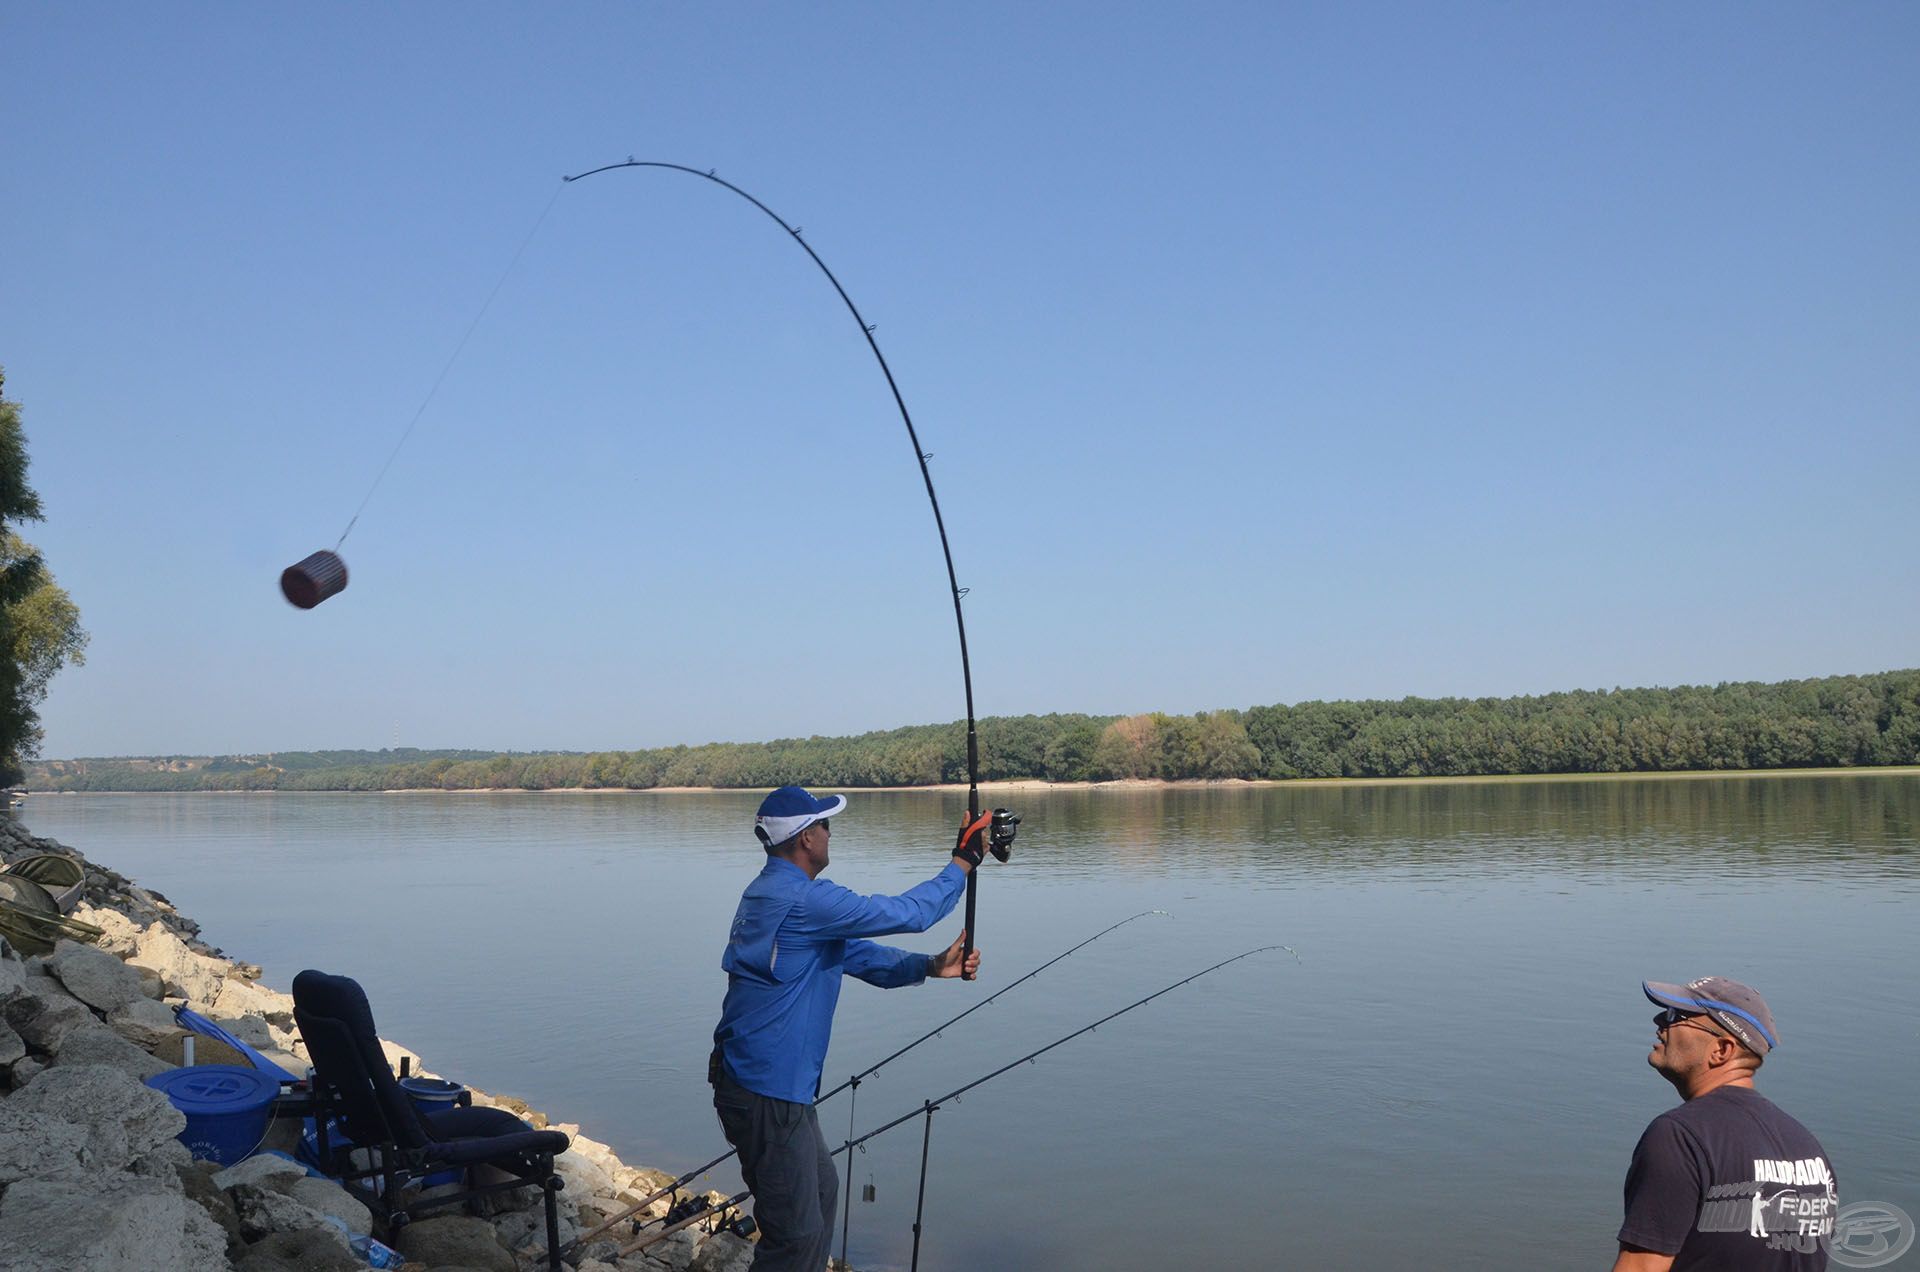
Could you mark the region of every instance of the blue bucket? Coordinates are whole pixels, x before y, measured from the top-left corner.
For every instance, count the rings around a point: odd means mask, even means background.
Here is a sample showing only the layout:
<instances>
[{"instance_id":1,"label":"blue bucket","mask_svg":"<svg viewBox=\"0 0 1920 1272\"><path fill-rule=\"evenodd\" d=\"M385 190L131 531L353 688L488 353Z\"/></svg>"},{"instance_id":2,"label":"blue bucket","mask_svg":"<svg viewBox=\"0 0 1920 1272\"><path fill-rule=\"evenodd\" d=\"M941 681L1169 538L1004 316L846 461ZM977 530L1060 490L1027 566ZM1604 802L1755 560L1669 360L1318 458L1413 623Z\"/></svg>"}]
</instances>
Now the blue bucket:
<instances>
[{"instance_id":1,"label":"blue bucket","mask_svg":"<svg viewBox=\"0 0 1920 1272\"><path fill-rule=\"evenodd\" d=\"M229 1166L249 1156L264 1139L271 1116L271 1105L279 1093L279 1080L251 1067L228 1065L202 1065L169 1070L147 1079L147 1085L163 1093L187 1119L186 1128L177 1136L196 1158Z\"/></svg>"},{"instance_id":2,"label":"blue bucket","mask_svg":"<svg viewBox=\"0 0 1920 1272\"><path fill-rule=\"evenodd\" d=\"M398 1079L398 1085L407 1093L417 1112L423 1115L445 1111L454 1108L466 1089L462 1084L439 1078L412 1076Z\"/></svg>"}]
</instances>

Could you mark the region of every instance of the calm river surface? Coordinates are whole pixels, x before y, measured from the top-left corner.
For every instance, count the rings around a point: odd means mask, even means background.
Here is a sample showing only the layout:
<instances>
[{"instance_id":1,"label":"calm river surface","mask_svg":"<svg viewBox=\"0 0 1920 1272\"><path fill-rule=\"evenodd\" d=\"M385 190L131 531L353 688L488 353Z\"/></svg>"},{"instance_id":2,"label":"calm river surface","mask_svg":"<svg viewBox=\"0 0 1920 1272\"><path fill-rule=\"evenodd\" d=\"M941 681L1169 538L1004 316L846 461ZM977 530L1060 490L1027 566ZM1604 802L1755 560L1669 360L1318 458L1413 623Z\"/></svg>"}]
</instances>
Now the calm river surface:
<instances>
[{"instance_id":1,"label":"calm river surface","mask_svg":"<svg viewBox=\"0 0 1920 1272\"><path fill-rule=\"evenodd\" d=\"M1172 911L1119 929L863 1083L855 1118L862 1132L1191 972L1252 946L1283 941L1299 951L1238 962L986 1085L934 1118L922 1264L935 1269L1411 1268L1551 1269L1609 1266L1625 1165L1642 1126L1676 1097L1643 1062L1654 1031L1639 981L1726 973L1767 995L1783 1034L1759 1086L1821 1136L1839 1173L1842 1201L1884 1200L1920 1217L1920 778L1910 775L1032 793L1016 798L1026 819L1013 865L988 869L981 884L982 979L887 992L848 982L826 1071L829 1086L1099 929L1144 909ZM737 895L763 859L749 829L758 794L34 796L20 814L27 824L166 894L232 956L259 963L280 990L305 966L353 975L368 988L380 1029L444 1074L522 1098L612 1144L626 1160L679 1172L722 1151L703 1070L725 980L717 964ZM901 891L942 865L963 802L951 793L856 793L834 826L832 879L863 892ZM851 1255L859 1267L905 1266L921 1144L917 1121L878 1139L852 1163L851 1186L876 1183L876 1202L855 1201ZM957 932L958 916L896 944L935 950ZM830 1140L845 1138L844 1095L821 1110Z\"/></svg>"}]
</instances>

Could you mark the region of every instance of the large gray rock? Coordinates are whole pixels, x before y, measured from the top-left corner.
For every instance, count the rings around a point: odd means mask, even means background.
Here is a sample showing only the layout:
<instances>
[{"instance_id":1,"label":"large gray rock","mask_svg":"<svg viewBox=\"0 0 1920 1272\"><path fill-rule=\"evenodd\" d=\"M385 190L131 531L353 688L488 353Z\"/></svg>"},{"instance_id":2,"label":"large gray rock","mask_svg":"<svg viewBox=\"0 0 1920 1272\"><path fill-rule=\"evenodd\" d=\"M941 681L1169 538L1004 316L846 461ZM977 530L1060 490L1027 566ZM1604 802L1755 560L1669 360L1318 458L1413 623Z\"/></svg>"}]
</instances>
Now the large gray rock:
<instances>
[{"instance_id":1,"label":"large gray rock","mask_svg":"<svg viewBox=\"0 0 1920 1272\"><path fill-rule=\"evenodd\" d=\"M176 1168L176 1174L186 1196L201 1207L225 1234L229 1259L244 1252L245 1246L241 1233L237 1211L228 1195L214 1184L210 1175L200 1163L190 1163Z\"/></svg>"},{"instance_id":2,"label":"large gray rock","mask_svg":"<svg viewBox=\"0 0 1920 1272\"><path fill-rule=\"evenodd\" d=\"M61 940L48 962L49 969L76 998L102 1013L109 1013L137 999L144 997L139 973L119 958L89 944Z\"/></svg>"},{"instance_id":3,"label":"large gray rock","mask_svg":"<svg viewBox=\"0 0 1920 1272\"><path fill-rule=\"evenodd\" d=\"M710 1236L697 1249L689 1266L689 1272L745 1272L753 1258L755 1247L753 1242L722 1230Z\"/></svg>"},{"instance_id":4,"label":"large gray rock","mask_svg":"<svg viewBox=\"0 0 1920 1272\"><path fill-rule=\"evenodd\" d=\"M121 1070L105 1066L76 1064L51 1067L6 1100L9 1110L73 1123L87 1129L88 1143L84 1155L88 1169L101 1172L119 1170L177 1136L185 1127L185 1118L166 1097Z\"/></svg>"},{"instance_id":5,"label":"large gray rock","mask_svg":"<svg viewBox=\"0 0 1920 1272\"><path fill-rule=\"evenodd\" d=\"M91 1009L61 990L55 995L31 993L18 997L6 1005L5 1018L29 1047L41 1052L54 1052L67 1035L76 1028L97 1021ZM52 983L45 978L28 977L29 982L38 979Z\"/></svg>"},{"instance_id":6,"label":"large gray rock","mask_svg":"<svg viewBox=\"0 0 1920 1272\"><path fill-rule=\"evenodd\" d=\"M25 1178L80 1175L86 1173L90 1163L89 1149L90 1135L86 1128L62 1118L50 1116L38 1110L20 1108L15 1100L0 1101L0 1188Z\"/></svg>"},{"instance_id":7,"label":"large gray rock","mask_svg":"<svg viewBox=\"0 0 1920 1272\"><path fill-rule=\"evenodd\" d=\"M254 1241L276 1232L286 1232L325 1227L332 1228L325 1215L281 1192L256 1184L240 1184L228 1191L238 1214L243 1238Z\"/></svg>"},{"instance_id":8,"label":"large gray rock","mask_svg":"<svg viewBox=\"0 0 1920 1272\"><path fill-rule=\"evenodd\" d=\"M528 1209L511 1212L491 1218L497 1239L508 1250L524 1255L530 1250L544 1251L546 1239L544 1201ZM557 1211L556 1233L558 1242L564 1247L572 1243L582 1232L572 1208L564 1204L564 1197Z\"/></svg>"},{"instance_id":9,"label":"large gray rock","mask_svg":"<svg viewBox=\"0 0 1920 1272\"><path fill-rule=\"evenodd\" d=\"M609 1172L590 1158L570 1148L554 1159L554 1170L565 1182L565 1195L576 1198L599 1196L613 1197L618 1191Z\"/></svg>"},{"instance_id":10,"label":"large gray rock","mask_svg":"<svg viewBox=\"0 0 1920 1272\"><path fill-rule=\"evenodd\" d=\"M275 1045L272 1028L262 1015L237 1015L230 1017L215 1017L215 1023L221 1025L228 1033L251 1046L262 1050Z\"/></svg>"},{"instance_id":11,"label":"large gray rock","mask_svg":"<svg viewBox=\"0 0 1920 1272\"><path fill-rule=\"evenodd\" d=\"M349 1232L359 1235L372 1235L372 1216L368 1207L337 1184L325 1179L303 1176L291 1182L289 1194L293 1200L321 1214L344 1222Z\"/></svg>"},{"instance_id":12,"label":"large gray rock","mask_svg":"<svg viewBox=\"0 0 1920 1272\"><path fill-rule=\"evenodd\" d=\"M194 1269L206 1268L211 1272L227 1272L230 1267L228 1256L229 1238L220 1224L202 1207L188 1199L182 1190L173 1194L181 1199L186 1215L182 1240L184 1260L182 1267ZM170 1183L175 1190L180 1188L177 1178Z\"/></svg>"},{"instance_id":13,"label":"large gray rock","mask_svg":"<svg viewBox=\"0 0 1920 1272\"><path fill-rule=\"evenodd\" d=\"M24 964L15 957L0 956L0 1005L27 992L26 985L26 970Z\"/></svg>"},{"instance_id":14,"label":"large gray rock","mask_svg":"<svg viewBox=\"0 0 1920 1272\"><path fill-rule=\"evenodd\" d=\"M420 1220L405 1226L396 1236L393 1244L409 1261L422 1263L430 1268L448 1266L476 1269L480 1272L517 1272L517 1263L512 1254L499 1244L491 1226L484 1220L468 1216L446 1216Z\"/></svg>"},{"instance_id":15,"label":"large gray rock","mask_svg":"<svg viewBox=\"0 0 1920 1272\"><path fill-rule=\"evenodd\" d=\"M157 1269L227 1269L224 1234L202 1209L188 1201L176 1183L171 1187L161 1180L120 1176L89 1179L27 1179L11 1185L0 1200L0 1266L16 1272L153 1272Z\"/></svg>"},{"instance_id":16,"label":"large gray rock","mask_svg":"<svg viewBox=\"0 0 1920 1272\"><path fill-rule=\"evenodd\" d=\"M102 929L103 934L95 943L96 947L115 957L125 959L136 947L141 927L117 910L82 903L73 911L73 917Z\"/></svg>"},{"instance_id":17,"label":"large gray rock","mask_svg":"<svg viewBox=\"0 0 1920 1272\"><path fill-rule=\"evenodd\" d=\"M230 977L225 979L212 1006L212 1014L221 1019L259 1017L283 1029L291 1029L293 1025L291 997L240 979ZM270 1039L257 1043L245 1038L252 1045L263 1047L270 1045Z\"/></svg>"},{"instance_id":18,"label":"large gray rock","mask_svg":"<svg viewBox=\"0 0 1920 1272\"><path fill-rule=\"evenodd\" d=\"M691 1265L700 1237L690 1227L674 1233L647 1247L642 1252L648 1261L674 1272L685 1272Z\"/></svg>"},{"instance_id":19,"label":"large gray rock","mask_svg":"<svg viewBox=\"0 0 1920 1272\"><path fill-rule=\"evenodd\" d=\"M598 1262L608 1264L615 1263L618 1259L619 1242L611 1239L612 1235L618 1235L623 1239L629 1239L625 1230L615 1234L608 1234L583 1243L576 1247L573 1252L581 1259L580 1267L585 1268L589 1263Z\"/></svg>"},{"instance_id":20,"label":"large gray rock","mask_svg":"<svg viewBox=\"0 0 1920 1272\"><path fill-rule=\"evenodd\" d=\"M14 1062L10 1075L11 1084L16 1089L24 1086L47 1067L43 1060L30 1056Z\"/></svg>"},{"instance_id":21,"label":"large gray rock","mask_svg":"<svg viewBox=\"0 0 1920 1272\"><path fill-rule=\"evenodd\" d=\"M135 1158L130 1167L132 1173L170 1180L176 1175L179 1168L189 1165L195 1160L186 1145L176 1138L164 1142L145 1155Z\"/></svg>"},{"instance_id":22,"label":"large gray rock","mask_svg":"<svg viewBox=\"0 0 1920 1272\"><path fill-rule=\"evenodd\" d=\"M293 1179L306 1177L306 1169L298 1163L275 1155L262 1153L247 1158L214 1174L211 1181L220 1189L230 1189L244 1184L271 1187L278 1191L286 1191L275 1182L283 1179L289 1183Z\"/></svg>"},{"instance_id":23,"label":"large gray rock","mask_svg":"<svg viewBox=\"0 0 1920 1272\"><path fill-rule=\"evenodd\" d=\"M109 1013L106 1024L127 1040L149 1052L166 1041L185 1032L179 1025L172 1010L162 1003L142 996Z\"/></svg>"},{"instance_id":24,"label":"large gray rock","mask_svg":"<svg viewBox=\"0 0 1920 1272\"><path fill-rule=\"evenodd\" d=\"M74 1065L109 1066L120 1069L143 1081L172 1068L102 1023L90 1022L68 1032L59 1043L53 1063L57 1068Z\"/></svg>"},{"instance_id":25,"label":"large gray rock","mask_svg":"<svg viewBox=\"0 0 1920 1272\"><path fill-rule=\"evenodd\" d=\"M0 1020L0 1067L10 1067L16 1062L26 1057L27 1051L25 1042L11 1026Z\"/></svg>"},{"instance_id":26,"label":"large gray rock","mask_svg":"<svg viewBox=\"0 0 1920 1272\"><path fill-rule=\"evenodd\" d=\"M367 1265L350 1251L338 1231L330 1226L325 1230L313 1229L272 1234L249 1247L234 1265L237 1272L363 1272Z\"/></svg>"},{"instance_id":27,"label":"large gray rock","mask_svg":"<svg viewBox=\"0 0 1920 1272\"><path fill-rule=\"evenodd\" d=\"M211 1007L226 982L226 964L219 960L195 953L171 931L164 926L156 924L145 929L138 937L134 951L127 957L130 964L151 969L160 976L167 993L181 997L203 1011Z\"/></svg>"}]
</instances>

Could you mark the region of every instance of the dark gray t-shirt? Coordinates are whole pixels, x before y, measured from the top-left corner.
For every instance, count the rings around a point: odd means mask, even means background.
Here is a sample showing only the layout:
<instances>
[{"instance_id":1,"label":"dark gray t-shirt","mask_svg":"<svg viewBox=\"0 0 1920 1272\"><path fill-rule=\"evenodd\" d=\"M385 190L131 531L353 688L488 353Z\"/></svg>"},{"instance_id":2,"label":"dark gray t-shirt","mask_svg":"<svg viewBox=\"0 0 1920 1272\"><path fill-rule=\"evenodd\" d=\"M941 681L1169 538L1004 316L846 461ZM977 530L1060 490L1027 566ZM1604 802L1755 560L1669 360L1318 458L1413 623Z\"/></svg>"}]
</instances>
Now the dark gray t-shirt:
<instances>
[{"instance_id":1,"label":"dark gray t-shirt","mask_svg":"<svg viewBox=\"0 0 1920 1272\"><path fill-rule=\"evenodd\" d=\"M1674 1272L1821 1272L1829 1266L1823 1237L1831 1237L1838 1202L1835 1178L1821 1145L1807 1129L1751 1088L1727 1085L1656 1117L1637 1143L1625 1186L1625 1219L1617 1240L1638 1248L1675 1255Z\"/></svg>"}]
</instances>

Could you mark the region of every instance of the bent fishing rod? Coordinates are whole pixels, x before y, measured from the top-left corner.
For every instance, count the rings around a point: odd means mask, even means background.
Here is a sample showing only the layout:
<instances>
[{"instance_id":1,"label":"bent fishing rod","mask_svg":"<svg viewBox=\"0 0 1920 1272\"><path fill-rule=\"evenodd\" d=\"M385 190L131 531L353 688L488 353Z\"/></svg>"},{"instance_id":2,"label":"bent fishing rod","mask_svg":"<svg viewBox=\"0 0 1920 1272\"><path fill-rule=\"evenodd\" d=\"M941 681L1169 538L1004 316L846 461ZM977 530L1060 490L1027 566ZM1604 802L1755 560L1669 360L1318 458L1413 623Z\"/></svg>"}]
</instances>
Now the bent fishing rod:
<instances>
[{"instance_id":1,"label":"bent fishing rod","mask_svg":"<svg viewBox=\"0 0 1920 1272\"><path fill-rule=\"evenodd\" d=\"M1155 909L1132 915L1103 929L1031 970L991 995L954 1016L817 1098L813 1104L817 1107L845 1090L853 1089L856 1101L858 1084L923 1043L939 1035L968 1016L1073 954L1119 928L1144 917L1171 915L1167 910ZM689 1182L737 1155L737 1150L729 1149L726 1153L681 1175L569 1243L568 1250L582 1245L662 1198L675 1193ZM849 1137L853 1134L853 1104L850 1100ZM842 1261L845 1262L845 1223L843 1219Z\"/></svg>"},{"instance_id":2,"label":"bent fishing rod","mask_svg":"<svg viewBox=\"0 0 1920 1272\"><path fill-rule=\"evenodd\" d=\"M923 448L898 383L875 337L876 324L868 323L836 276L802 234L802 228L788 222L752 194L716 175L716 171L657 161L638 161L631 158L622 163L610 164L562 178L567 184L613 170L651 168L687 174L713 183L746 200L785 231L827 278L859 328L885 379L907 433L928 495L941 545L956 621L965 695L968 784L967 814L963 827L972 825L982 814L979 790L979 753L971 671L962 601L969 590L959 585L950 544L930 469L932 454ZM968 872L961 967L963 979L974 979L964 970L976 940L976 906L979 864ZM992 852L1003 862L1007 861L1006 849L996 845Z\"/></svg>"},{"instance_id":3,"label":"bent fishing rod","mask_svg":"<svg viewBox=\"0 0 1920 1272\"><path fill-rule=\"evenodd\" d=\"M899 385L875 337L876 324L868 323L835 274L802 235L802 231L745 190L717 176L716 171L660 161L639 161L630 157L622 163L609 164L562 178L563 186L606 172L624 169L659 169L701 178L744 199L782 228L804 251L830 283L857 324L884 377L912 445L935 520L954 609L962 669L965 702L968 802L961 836L982 817L977 727L963 604L968 589L960 586L930 467L932 453L924 450ZM333 549L316 552L282 572L281 587L286 599L297 607L309 610L346 587L349 574L338 552L373 493L371 488ZM964 968L977 940L978 861L967 879L961 976L971 980ZM426 407L424 401L374 480L373 490L378 486ZM430 401L479 321L478 314L428 395ZM1004 863L1010 855L1011 835L1003 843L996 834L987 841L994 856ZM508 265L509 273L546 216L545 210ZM1019 821L1003 810L994 810L994 829ZM480 309L483 315L506 278L504 273Z\"/></svg>"},{"instance_id":4,"label":"bent fishing rod","mask_svg":"<svg viewBox=\"0 0 1920 1272\"><path fill-rule=\"evenodd\" d=\"M958 1101L962 1096L1020 1066L1035 1062L1043 1055L1204 976L1259 953L1284 950L1298 960L1298 953L1290 946L1276 944L1253 948L1221 961L1170 984L1014 1060L939 1097L924 1100L920 1106L857 1137L851 1137L829 1156L844 1154L916 1118L924 1118L923 1147L913 1234L912 1269L917 1269L921 1235L932 1117L945 1103ZM719 1215L750 1197L750 1189L672 1221L667 1229L642 1236L617 1251L623 1256L651 1245L707 1214Z\"/></svg>"}]
</instances>

